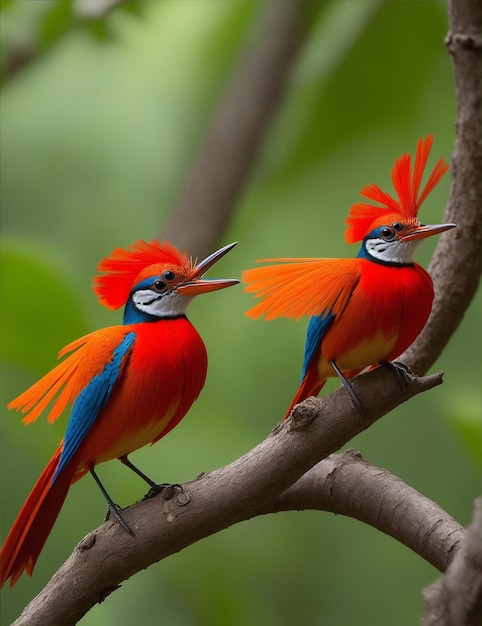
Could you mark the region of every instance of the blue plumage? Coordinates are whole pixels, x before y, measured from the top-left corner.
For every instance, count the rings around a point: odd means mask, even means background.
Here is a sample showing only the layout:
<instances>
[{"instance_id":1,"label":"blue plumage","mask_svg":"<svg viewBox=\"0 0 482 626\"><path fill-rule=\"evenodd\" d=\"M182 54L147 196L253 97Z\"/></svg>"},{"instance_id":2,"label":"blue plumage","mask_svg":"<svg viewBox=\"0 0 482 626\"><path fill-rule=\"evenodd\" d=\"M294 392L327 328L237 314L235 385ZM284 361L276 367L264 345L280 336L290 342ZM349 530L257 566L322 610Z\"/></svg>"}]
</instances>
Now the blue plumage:
<instances>
[{"instance_id":1,"label":"blue plumage","mask_svg":"<svg viewBox=\"0 0 482 626\"><path fill-rule=\"evenodd\" d=\"M311 317L307 331L307 335L305 345L305 349L303 366L301 380L303 380L307 372L312 360L319 349L321 341L330 323L334 319L334 315L330 312L324 312L320 315Z\"/></svg>"},{"instance_id":2,"label":"blue plumage","mask_svg":"<svg viewBox=\"0 0 482 626\"><path fill-rule=\"evenodd\" d=\"M58 475L72 458L95 421L100 411L106 404L117 380L124 359L129 352L137 335L133 332L129 332L113 353L112 359L104 368L101 373L93 377L90 383L81 392L74 403L64 439L64 445L58 468L51 483L53 483Z\"/></svg>"}]
</instances>

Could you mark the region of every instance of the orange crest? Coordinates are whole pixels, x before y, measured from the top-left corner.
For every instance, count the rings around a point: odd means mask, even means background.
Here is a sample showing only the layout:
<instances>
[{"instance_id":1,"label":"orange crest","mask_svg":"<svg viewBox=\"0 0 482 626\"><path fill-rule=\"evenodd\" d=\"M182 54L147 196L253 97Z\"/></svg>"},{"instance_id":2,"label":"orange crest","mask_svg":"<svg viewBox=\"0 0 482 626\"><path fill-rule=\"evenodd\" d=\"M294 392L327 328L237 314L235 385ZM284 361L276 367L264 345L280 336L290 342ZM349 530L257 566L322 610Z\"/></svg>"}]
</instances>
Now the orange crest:
<instances>
[{"instance_id":1,"label":"orange crest","mask_svg":"<svg viewBox=\"0 0 482 626\"><path fill-rule=\"evenodd\" d=\"M400 219L415 221L420 206L445 174L449 167L443 157L439 159L419 196L419 191L424 171L433 141L433 136L429 134L427 138L419 140L417 145L413 175L411 171L411 154L405 154L397 159L391 173L393 185L399 200L397 200L374 184L366 185L359 194L383 206L378 206L362 202L352 205L346 221L348 225L345 235L346 243L352 243L362 240L375 227L374 222L387 218L387 223Z\"/></svg>"},{"instance_id":2,"label":"orange crest","mask_svg":"<svg viewBox=\"0 0 482 626\"><path fill-rule=\"evenodd\" d=\"M139 240L127 249L117 248L113 250L109 257L102 259L98 266L98 270L107 274L94 277L94 284L93 288L101 304L111 309L116 309L126 304L132 289L136 284L145 278L161 274L166 269L177 269L179 273L187 275L193 270L193 264L186 253L182 253L175 247L167 242L161 243L155 240L148 242Z\"/></svg>"}]
</instances>

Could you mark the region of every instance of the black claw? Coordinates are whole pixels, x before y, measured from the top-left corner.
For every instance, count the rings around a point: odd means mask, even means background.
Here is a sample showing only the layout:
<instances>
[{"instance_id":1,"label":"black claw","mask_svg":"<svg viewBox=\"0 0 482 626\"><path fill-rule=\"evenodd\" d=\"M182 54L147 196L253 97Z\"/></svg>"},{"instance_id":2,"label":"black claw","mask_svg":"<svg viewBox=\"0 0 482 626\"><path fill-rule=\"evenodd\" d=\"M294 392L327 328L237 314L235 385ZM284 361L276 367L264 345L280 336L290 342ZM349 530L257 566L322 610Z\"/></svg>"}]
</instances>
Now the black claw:
<instances>
[{"instance_id":1,"label":"black claw","mask_svg":"<svg viewBox=\"0 0 482 626\"><path fill-rule=\"evenodd\" d=\"M120 512L121 510L119 506L114 503L108 503L108 513L105 518L108 519L112 516L112 517L126 532L132 536L136 536L132 530L122 516Z\"/></svg>"},{"instance_id":2,"label":"black claw","mask_svg":"<svg viewBox=\"0 0 482 626\"><path fill-rule=\"evenodd\" d=\"M175 495L178 491L183 492L183 487L179 484L162 483L158 484L152 485L148 492L144 497L144 500L155 496L164 491L164 499L169 500Z\"/></svg>"},{"instance_id":3,"label":"black claw","mask_svg":"<svg viewBox=\"0 0 482 626\"><path fill-rule=\"evenodd\" d=\"M92 466L89 469L95 481L102 493L106 501L108 508L108 515L105 516L108 520L111 515L115 521L120 524L122 528L132 536L134 536L134 533L125 521L122 516L120 512L120 507L114 503L98 477Z\"/></svg>"},{"instance_id":4,"label":"black claw","mask_svg":"<svg viewBox=\"0 0 482 626\"><path fill-rule=\"evenodd\" d=\"M391 361L385 361L380 364L387 367L391 369L395 375L399 384L401 390L405 390L413 380L414 374L410 368L405 364L401 362L397 361L389 362Z\"/></svg>"}]
</instances>

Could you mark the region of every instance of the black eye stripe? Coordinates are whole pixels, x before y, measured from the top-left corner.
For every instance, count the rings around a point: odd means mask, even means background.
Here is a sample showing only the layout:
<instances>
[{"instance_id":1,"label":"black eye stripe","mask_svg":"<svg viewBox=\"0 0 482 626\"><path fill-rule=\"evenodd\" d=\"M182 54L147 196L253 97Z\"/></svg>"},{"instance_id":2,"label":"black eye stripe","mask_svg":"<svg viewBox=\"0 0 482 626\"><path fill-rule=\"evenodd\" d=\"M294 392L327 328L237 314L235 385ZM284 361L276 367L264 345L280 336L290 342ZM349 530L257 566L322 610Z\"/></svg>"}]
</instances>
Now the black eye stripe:
<instances>
[{"instance_id":1,"label":"black eye stripe","mask_svg":"<svg viewBox=\"0 0 482 626\"><path fill-rule=\"evenodd\" d=\"M153 304L155 302L161 299L162 295L161 294L157 296L148 301L144 302L144 306L149 306Z\"/></svg>"}]
</instances>

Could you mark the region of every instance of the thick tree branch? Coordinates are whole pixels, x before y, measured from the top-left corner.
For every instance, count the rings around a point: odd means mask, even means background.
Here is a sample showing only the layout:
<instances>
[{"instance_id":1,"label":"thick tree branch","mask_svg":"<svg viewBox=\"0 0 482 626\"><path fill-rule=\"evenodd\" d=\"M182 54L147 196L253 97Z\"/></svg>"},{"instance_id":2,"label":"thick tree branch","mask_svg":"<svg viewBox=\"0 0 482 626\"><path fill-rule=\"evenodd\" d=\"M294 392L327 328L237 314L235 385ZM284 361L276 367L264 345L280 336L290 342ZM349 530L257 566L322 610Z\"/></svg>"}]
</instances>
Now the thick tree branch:
<instances>
[{"instance_id":1,"label":"thick tree branch","mask_svg":"<svg viewBox=\"0 0 482 626\"><path fill-rule=\"evenodd\" d=\"M300 47L305 29L305 16L307 5L301 0L271 0L261 4L260 21L257 25L254 41L249 45L235 70L215 113L197 157L184 185L179 199L161 233L161 239L166 239L196 256L202 257L212 250L224 232L254 166L262 140L282 99L286 82L294 59Z\"/></svg>"},{"instance_id":2,"label":"thick tree branch","mask_svg":"<svg viewBox=\"0 0 482 626\"><path fill-rule=\"evenodd\" d=\"M443 591L447 598L447 611L449 618L449 624L455 626L476 626L482 622L482 497L475 501L473 519L468 529L467 536L455 556L448 569L444 578Z\"/></svg>"},{"instance_id":3,"label":"thick tree branch","mask_svg":"<svg viewBox=\"0 0 482 626\"><path fill-rule=\"evenodd\" d=\"M424 591L424 598L425 608L422 626L480 626L482 619L482 497L475 500L473 518L465 537L461 542L458 550L448 568L444 578L438 580Z\"/></svg>"},{"instance_id":4,"label":"thick tree branch","mask_svg":"<svg viewBox=\"0 0 482 626\"><path fill-rule=\"evenodd\" d=\"M453 61L457 103L456 142L451 161L452 183L449 200L443 221L457 223L457 229L441 236L429 268L434 284L436 294L431 316L423 332L400 359L419 374L425 373L441 353L460 323L477 289L482 269L481 257L482 241L482 2L478 0L451 0L449 14L449 31L445 41Z\"/></svg>"},{"instance_id":5,"label":"thick tree branch","mask_svg":"<svg viewBox=\"0 0 482 626\"><path fill-rule=\"evenodd\" d=\"M322 510L355 518L391 536L408 547L441 571L445 571L452 557L453 551L465 535L464 529L440 507L388 471L371 465L355 450L348 450L342 454L333 455L323 460L306 473L269 506L266 512L275 512L283 510L303 509Z\"/></svg>"},{"instance_id":6,"label":"thick tree branch","mask_svg":"<svg viewBox=\"0 0 482 626\"><path fill-rule=\"evenodd\" d=\"M441 374L423 378L414 377L403 392L389 368L378 368L353 382L367 415L362 418L351 404L349 396L343 388L322 399L310 398L297 407L289 420L278 425L264 441L240 459L223 468L205 475L186 485L184 491L167 501L162 495L139 503L125 510L124 516L136 535L135 540L113 522L106 523L85 538L40 594L29 604L15 624L34 626L48 623L52 626L74 624L93 606L136 572L201 539L236 523L267 511L274 500L320 460L332 453L395 407L417 394L441 383Z\"/></svg>"}]
</instances>

